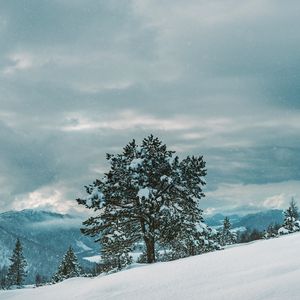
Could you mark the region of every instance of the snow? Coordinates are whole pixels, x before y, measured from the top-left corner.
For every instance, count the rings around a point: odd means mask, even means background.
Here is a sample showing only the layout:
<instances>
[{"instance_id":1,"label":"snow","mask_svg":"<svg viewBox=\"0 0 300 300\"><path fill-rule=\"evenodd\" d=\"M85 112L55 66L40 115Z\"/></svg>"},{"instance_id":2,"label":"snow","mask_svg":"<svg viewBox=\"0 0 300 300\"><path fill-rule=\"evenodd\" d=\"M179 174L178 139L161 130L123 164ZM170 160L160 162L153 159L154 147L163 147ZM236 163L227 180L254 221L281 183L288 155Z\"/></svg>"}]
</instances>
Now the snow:
<instances>
[{"instance_id":1,"label":"snow","mask_svg":"<svg viewBox=\"0 0 300 300\"><path fill-rule=\"evenodd\" d=\"M278 230L278 234L288 234L289 232L289 230L283 227L282 227Z\"/></svg>"},{"instance_id":2,"label":"snow","mask_svg":"<svg viewBox=\"0 0 300 300\"><path fill-rule=\"evenodd\" d=\"M83 258L83 259L93 263L100 263L102 258L101 259L101 255L94 255L96 256L84 257Z\"/></svg>"},{"instance_id":3,"label":"snow","mask_svg":"<svg viewBox=\"0 0 300 300\"><path fill-rule=\"evenodd\" d=\"M88 199L87 197L86 204L88 207L92 207L93 203L91 198L89 197Z\"/></svg>"},{"instance_id":4,"label":"snow","mask_svg":"<svg viewBox=\"0 0 300 300\"><path fill-rule=\"evenodd\" d=\"M235 233L239 232L243 232L247 230L247 228L243 226L239 226L241 227L237 227L230 230L231 232Z\"/></svg>"},{"instance_id":5,"label":"snow","mask_svg":"<svg viewBox=\"0 0 300 300\"><path fill-rule=\"evenodd\" d=\"M105 199L104 194L100 191L99 191L97 187L95 187L90 195L87 197L86 202L86 206L91 208L93 205L95 200L97 200L98 203L99 201L99 206L102 207L105 201Z\"/></svg>"},{"instance_id":6,"label":"snow","mask_svg":"<svg viewBox=\"0 0 300 300\"><path fill-rule=\"evenodd\" d=\"M168 184L170 184L174 181L173 180L172 178L167 176L168 175L164 175L160 177L160 180L163 181L167 181Z\"/></svg>"},{"instance_id":7,"label":"snow","mask_svg":"<svg viewBox=\"0 0 300 300\"><path fill-rule=\"evenodd\" d=\"M76 245L84 251L88 251L93 250L93 249L84 244L82 241L78 241L77 239L76 244Z\"/></svg>"},{"instance_id":8,"label":"snow","mask_svg":"<svg viewBox=\"0 0 300 300\"><path fill-rule=\"evenodd\" d=\"M130 168L134 170L135 170L143 163L144 159L140 158L135 158L137 159L134 159L131 161Z\"/></svg>"},{"instance_id":9,"label":"snow","mask_svg":"<svg viewBox=\"0 0 300 300\"><path fill-rule=\"evenodd\" d=\"M203 231L207 231L208 229L206 224L202 222L198 222L200 223L196 224L196 228L198 232L202 233ZM216 232L215 228L214 230L213 228L214 232Z\"/></svg>"},{"instance_id":10,"label":"snow","mask_svg":"<svg viewBox=\"0 0 300 300\"><path fill-rule=\"evenodd\" d=\"M150 194L150 190L147 188L143 188L139 190L137 194L137 195L140 199L144 197L146 200L149 199Z\"/></svg>"},{"instance_id":11,"label":"snow","mask_svg":"<svg viewBox=\"0 0 300 300\"><path fill-rule=\"evenodd\" d=\"M101 255L94 255L96 256L84 257L82 258L90 262L95 263L100 263L102 259ZM135 262L139 259L138 258L144 253L141 252L129 252L129 254L132 258L134 263Z\"/></svg>"},{"instance_id":12,"label":"snow","mask_svg":"<svg viewBox=\"0 0 300 300\"><path fill-rule=\"evenodd\" d=\"M285 299L294 300L299 299L300 291L299 279L300 275L300 262L299 258L300 244L300 233L290 234L279 238L260 241L241 246L228 248L224 250L170 262L153 264L127 270L106 276L101 276L93 279L87 278L74 278L55 285L30 289L7 291L0 291L0 300L22 300L26 299L35 300L50 300L57 299L72 300L76 299L84 300L113 299L132 300L137 299L142 300L165 299L180 300L184 299L219 300L223 299L238 300L271 300L280 300Z\"/></svg>"},{"instance_id":13,"label":"snow","mask_svg":"<svg viewBox=\"0 0 300 300\"><path fill-rule=\"evenodd\" d=\"M139 258L143 253L141 252L129 252L129 254L132 258L133 262L137 262Z\"/></svg>"}]
</instances>

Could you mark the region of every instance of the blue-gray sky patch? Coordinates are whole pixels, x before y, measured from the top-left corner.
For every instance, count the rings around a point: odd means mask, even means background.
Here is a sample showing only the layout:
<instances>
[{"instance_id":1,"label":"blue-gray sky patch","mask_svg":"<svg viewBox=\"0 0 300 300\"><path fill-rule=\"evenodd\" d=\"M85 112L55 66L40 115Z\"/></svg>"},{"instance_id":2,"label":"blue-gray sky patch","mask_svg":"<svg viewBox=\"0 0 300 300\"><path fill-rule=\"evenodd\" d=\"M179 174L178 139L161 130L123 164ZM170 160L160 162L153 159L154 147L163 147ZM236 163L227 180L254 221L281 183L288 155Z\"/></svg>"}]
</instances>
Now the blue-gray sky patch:
<instances>
[{"instance_id":1,"label":"blue-gray sky patch","mask_svg":"<svg viewBox=\"0 0 300 300\"><path fill-rule=\"evenodd\" d=\"M0 7L0 87L0 211L30 207L67 211L77 210L75 200L83 191L84 186L106 171L105 152L117 152L132 138L140 139L151 133L157 135L182 156L190 154L203 154L208 166L206 198L202 203L207 212L244 212L273 208L284 208L293 195L296 199L300 196L300 163L299 159L300 103L300 30L300 5L299 1L255 0L250 2L238 1L149 1L145 0L109 1L2 1Z\"/></svg>"}]
</instances>

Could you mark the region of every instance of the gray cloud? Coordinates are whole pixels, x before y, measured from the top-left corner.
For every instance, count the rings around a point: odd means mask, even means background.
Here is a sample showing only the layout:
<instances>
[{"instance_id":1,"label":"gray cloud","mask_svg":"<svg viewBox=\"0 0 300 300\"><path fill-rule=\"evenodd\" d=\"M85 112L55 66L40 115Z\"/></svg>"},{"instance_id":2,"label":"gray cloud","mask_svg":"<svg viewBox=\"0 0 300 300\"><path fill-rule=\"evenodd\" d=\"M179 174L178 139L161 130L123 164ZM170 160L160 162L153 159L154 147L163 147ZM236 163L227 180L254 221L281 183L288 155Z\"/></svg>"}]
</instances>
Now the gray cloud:
<instances>
[{"instance_id":1,"label":"gray cloud","mask_svg":"<svg viewBox=\"0 0 300 300\"><path fill-rule=\"evenodd\" d=\"M203 154L207 162L208 171L205 208L242 211L254 210L247 197L239 198L233 185L241 187L251 185L258 189L258 193L251 192L256 199L255 208L261 209L268 206L268 199L279 195L278 187L286 188L283 205L292 193L297 198L299 178L299 98L300 42L298 29L300 4L293 0L287 4L280 1L191 1L184 3L177 1L85 1L32 1L7 1L0 4L0 38L6 42L0 45L0 185L0 211L12 208L43 207L64 211L76 209L75 199L83 192L83 185L91 182L108 167L105 161L105 152L117 152L132 138L140 140L151 132L159 136L182 156L189 154Z\"/></svg>"}]
</instances>

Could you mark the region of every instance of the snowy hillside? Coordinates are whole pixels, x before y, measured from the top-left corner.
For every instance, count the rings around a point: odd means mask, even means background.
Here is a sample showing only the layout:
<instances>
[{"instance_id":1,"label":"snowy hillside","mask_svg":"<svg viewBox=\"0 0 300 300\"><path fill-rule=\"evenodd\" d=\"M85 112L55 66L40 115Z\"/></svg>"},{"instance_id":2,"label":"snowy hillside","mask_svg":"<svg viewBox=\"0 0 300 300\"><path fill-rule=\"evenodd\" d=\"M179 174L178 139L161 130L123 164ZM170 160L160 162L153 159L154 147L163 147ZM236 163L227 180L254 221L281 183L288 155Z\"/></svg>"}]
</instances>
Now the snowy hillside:
<instances>
[{"instance_id":1,"label":"snowy hillside","mask_svg":"<svg viewBox=\"0 0 300 300\"><path fill-rule=\"evenodd\" d=\"M300 275L300 261L299 257L300 245L300 233L265 241L260 241L246 245L232 247L225 250L165 263L159 263L132 269L111 275L93 279L83 278L71 279L56 285L39 288L0 292L0 300L22 300L26 299L35 300L72 299L85 300L112 299L129 300L138 299L142 300L165 299L179 300L186 299L216 300L221 299L239 300L256 299L262 300L267 299L277 300L288 299L299 299L300 291L299 279Z\"/></svg>"},{"instance_id":2,"label":"snowy hillside","mask_svg":"<svg viewBox=\"0 0 300 300\"><path fill-rule=\"evenodd\" d=\"M15 245L16 239L20 238L24 248L24 254L29 266L28 273L26 280L27 283L34 282L35 275L38 273L48 278L52 276L56 269L63 255L71 244L82 263L88 264L87 267L92 266L86 261L81 258L95 255L99 253L99 245L94 243L92 239L81 234L80 230L82 219L74 216L55 213L45 211L27 210L22 211L11 211L0 214L0 268L10 264L9 258Z\"/></svg>"}]
</instances>

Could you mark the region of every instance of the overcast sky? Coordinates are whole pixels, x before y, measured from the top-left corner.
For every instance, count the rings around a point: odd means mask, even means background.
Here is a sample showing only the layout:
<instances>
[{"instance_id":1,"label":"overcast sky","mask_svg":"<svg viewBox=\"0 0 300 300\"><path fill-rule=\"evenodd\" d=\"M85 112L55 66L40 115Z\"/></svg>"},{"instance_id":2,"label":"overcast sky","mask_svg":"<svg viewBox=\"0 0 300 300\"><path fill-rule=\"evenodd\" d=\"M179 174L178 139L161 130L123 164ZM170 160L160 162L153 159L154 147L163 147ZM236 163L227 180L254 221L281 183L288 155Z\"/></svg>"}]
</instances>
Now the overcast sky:
<instances>
[{"instance_id":1,"label":"overcast sky","mask_svg":"<svg viewBox=\"0 0 300 300\"><path fill-rule=\"evenodd\" d=\"M247 1L233 0L146 1L142 0L89 1L69 0L8 0L0 3L0 210L35 208L51 209L63 212L76 210L78 204L73 200L84 194L83 186L90 183L106 170L105 153L117 153L133 137L138 141L152 133L158 136L182 157L189 154L204 155L208 169L206 197L201 204L207 213L222 212L238 212L245 213L272 208L285 208L292 196L300 201L300 1L258 0Z\"/></svg>"}]
</instances>

